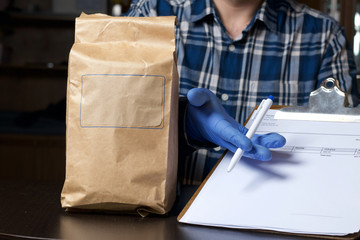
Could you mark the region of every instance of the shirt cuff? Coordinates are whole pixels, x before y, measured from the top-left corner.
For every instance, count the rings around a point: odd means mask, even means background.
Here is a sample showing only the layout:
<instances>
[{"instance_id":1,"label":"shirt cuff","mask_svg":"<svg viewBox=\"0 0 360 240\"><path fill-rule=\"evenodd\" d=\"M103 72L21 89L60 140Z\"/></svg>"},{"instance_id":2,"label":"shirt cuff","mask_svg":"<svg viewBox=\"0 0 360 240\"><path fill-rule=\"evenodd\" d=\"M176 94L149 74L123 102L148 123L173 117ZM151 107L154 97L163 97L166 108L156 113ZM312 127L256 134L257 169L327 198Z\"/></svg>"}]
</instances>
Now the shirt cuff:
<instances>
[{"instance_id":1,"label":"shirt cuff","mask_svg":"<svg viewBox=\"0 0 360 240\"><path fill-rule=\"evenodd\" d=\"M188 149L192 149L191 153L192 152L199 149L208 149L217 147L219 146L211 142L202 142L192 139L187 136L186 129L186 116L187 112L188 102L187 98L184 96L180 96L179 99L179 142L183 144L179 147L182 147L182 151L184 147Z\"/></svg>"}]
</instances>

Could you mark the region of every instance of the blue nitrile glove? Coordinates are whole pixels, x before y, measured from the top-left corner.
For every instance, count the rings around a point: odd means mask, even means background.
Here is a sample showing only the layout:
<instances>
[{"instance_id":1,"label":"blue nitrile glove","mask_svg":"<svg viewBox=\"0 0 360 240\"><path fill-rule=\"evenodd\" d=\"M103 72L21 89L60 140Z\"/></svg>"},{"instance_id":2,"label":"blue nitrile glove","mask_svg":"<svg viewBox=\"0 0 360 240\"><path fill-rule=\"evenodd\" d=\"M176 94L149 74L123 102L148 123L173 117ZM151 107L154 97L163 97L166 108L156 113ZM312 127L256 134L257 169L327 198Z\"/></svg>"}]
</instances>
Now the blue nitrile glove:
<instances>
[{"instance_id":1,"label":"blue nitrile glove","mask_svg":"<svg viewBox=\"0 0 360 240\"><path fill-rule=\"evenodd\" d=\"M238 147L244 150L244 156L264 161L271 160L271 153L268 148L276 148L284 146L286 142L284 137L276 133L272 133L261 135L255 134L250 141L245 135L248 129L239 124L230 116L227 113L221 104L219 100L210 90L202 88L193 88L188 92L187 96L189 103L186 118L186 131L188 138L205 143L207 142L211 142L235 152Z\"/></svg>"}]
</instances>

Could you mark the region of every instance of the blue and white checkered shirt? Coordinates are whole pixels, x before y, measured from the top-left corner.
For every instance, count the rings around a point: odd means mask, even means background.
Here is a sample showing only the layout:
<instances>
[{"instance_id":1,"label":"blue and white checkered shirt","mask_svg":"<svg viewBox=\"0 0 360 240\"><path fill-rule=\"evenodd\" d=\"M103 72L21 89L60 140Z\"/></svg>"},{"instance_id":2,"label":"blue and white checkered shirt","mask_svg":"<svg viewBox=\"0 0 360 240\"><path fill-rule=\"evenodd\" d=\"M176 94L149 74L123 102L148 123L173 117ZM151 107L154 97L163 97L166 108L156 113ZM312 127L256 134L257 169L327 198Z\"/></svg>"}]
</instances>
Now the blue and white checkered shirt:
<instances>
[{"instance_id":1,"label":"blue and white checkered shirt","mask_svg":"<svg viewBox=\"0 0 360 240\"><path fill-rule=\"evenodd\" d=\"M338 79L342 89L351 93L353 104L357 103L356 68L352 53L347 43L343 29L335 20L306 6L291 0L265 0L244 31L236 39L232 39L227 33L211 0L133 0L128 16L162 16L175 15L177 19L176 34L177 60L180 77L180 93L186 95L189 89L199 87L209 89L219 97L228 113L238 121L243 123L255 106L270 95L275 97L274 105L303 105L307 103L310 92L317 88L322 81L329 77L334 77ZM204 178L219 157L221 151L215 151L198 150L186 164L186 173L187 183L198 183Z\"/></svg>"}]
</instances>

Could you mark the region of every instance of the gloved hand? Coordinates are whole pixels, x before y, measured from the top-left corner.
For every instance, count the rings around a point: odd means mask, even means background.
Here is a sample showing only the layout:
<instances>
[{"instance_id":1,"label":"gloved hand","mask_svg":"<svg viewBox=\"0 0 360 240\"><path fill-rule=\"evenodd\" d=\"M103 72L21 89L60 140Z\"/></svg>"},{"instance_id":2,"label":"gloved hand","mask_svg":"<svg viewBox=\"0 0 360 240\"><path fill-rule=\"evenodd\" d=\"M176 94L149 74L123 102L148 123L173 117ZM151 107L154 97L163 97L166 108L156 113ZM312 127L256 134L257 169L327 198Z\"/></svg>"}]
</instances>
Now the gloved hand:
<instances>
[{"instance_id":1,"label":"gloved hand","mask_svg":"<svg viewBox=\"0 0 360 240\"><path fill-rule=\"evenodd\" d=\"M248 129L239 124L230 116L227 113L221 104L219 100L210 90L202 88L193 88L188 92L187 97L189 101L186 118L186 132L188 137L197 141L204 142L211 142L235 152L238 147L244 150L244 156L264 161L271 160L271 151L267 148L276 148L284 146L286 142L284 137L276 133L272 133L261 135L255 134L250 141L245 135Z\"/></svg>"}]
</instances>

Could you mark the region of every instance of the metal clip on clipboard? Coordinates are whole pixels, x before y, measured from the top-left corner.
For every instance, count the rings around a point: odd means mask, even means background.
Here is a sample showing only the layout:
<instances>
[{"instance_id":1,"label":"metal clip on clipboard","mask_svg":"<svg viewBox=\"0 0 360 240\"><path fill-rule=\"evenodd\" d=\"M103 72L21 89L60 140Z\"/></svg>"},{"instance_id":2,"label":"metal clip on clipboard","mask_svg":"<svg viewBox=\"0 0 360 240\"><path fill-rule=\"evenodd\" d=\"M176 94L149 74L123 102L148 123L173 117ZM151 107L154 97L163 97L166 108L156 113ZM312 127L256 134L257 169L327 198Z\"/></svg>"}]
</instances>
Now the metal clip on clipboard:
<instances>
[{"instance_id":1,"label":"metal clip on clipboard","mask_svg":"<svg viewBox=\"0 0 360 240\"><path fill-rule=\"evenodd\" d=\"M348 107L348 101L347 94L340 89L339 85L338 80L332 78L328 78L323 81L318 89L310 93L309 102L307 106L303 106L285 107L276 113L275 118L278 119L300 120L323 121L330 121L353 122L360 122L360 105L354 108Z\"/></svg>"}]
</instances>

